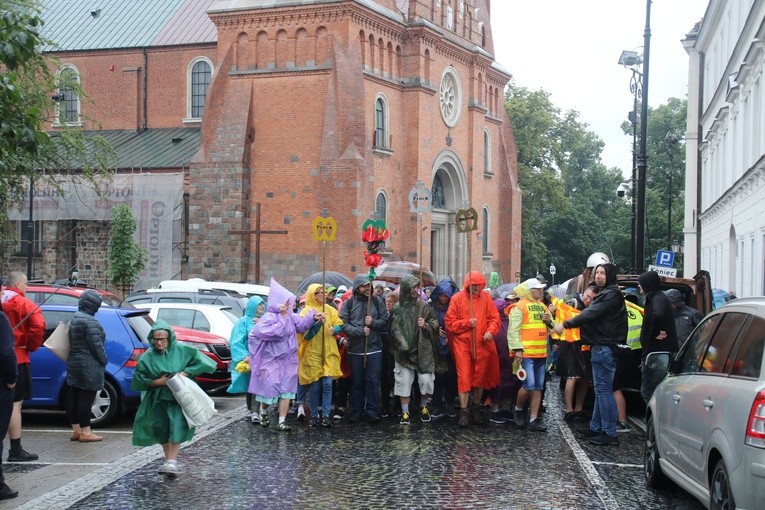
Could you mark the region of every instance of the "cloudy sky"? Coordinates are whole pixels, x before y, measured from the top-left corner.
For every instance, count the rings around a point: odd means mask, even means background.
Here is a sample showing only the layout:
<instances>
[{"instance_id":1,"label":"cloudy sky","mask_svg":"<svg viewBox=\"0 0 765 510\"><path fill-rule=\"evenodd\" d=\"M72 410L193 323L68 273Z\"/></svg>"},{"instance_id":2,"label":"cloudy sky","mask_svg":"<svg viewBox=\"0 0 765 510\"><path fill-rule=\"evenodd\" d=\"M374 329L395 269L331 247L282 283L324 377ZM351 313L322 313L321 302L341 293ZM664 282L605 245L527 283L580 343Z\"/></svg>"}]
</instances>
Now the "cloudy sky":
<instances>
[{"instance_id":1,"label":"cloudy sky","mask_svg":"<svg viewBox=\"0 0 765 510\"><path fill-rule=\"evenodd\" d=\"M496 60L513 75L517 84L534 90L542 88L550 93L553 104L565 111L573 109L580 112L580 119L607 144L601 157L606 165L619 167L625 175L631 171L631 137L625 136L619 127L632 107L632 96L629 90L630 72L617 63L622 50L636 50L642 53L646 8L646 2L642 0L492 0L491 15ZM703 16L708 0L653 0L651 7L651 29L648 103L653 108L666 102L669 97L685 98L687 94L688 56L680 41Z\"/></svg>"}]
</instances>

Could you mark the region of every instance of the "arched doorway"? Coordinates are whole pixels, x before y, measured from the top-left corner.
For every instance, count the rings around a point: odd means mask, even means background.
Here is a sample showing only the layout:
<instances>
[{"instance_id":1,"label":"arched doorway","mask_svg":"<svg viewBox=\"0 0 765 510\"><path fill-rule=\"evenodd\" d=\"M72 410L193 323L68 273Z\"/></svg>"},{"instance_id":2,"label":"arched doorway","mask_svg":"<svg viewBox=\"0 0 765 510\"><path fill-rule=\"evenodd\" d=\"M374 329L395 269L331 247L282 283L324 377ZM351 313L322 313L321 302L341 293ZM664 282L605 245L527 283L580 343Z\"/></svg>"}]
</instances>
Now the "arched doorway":
<instances>
[{"instance_id":1,"label":"arched doorway","mask_svg":"<svg viewBox=\"0 0 765 510\"><path fill-rule=\"evenodd\" d=\"M430 269L439 278L451 275L460 287L465 273L466 249L466 237L462 234L457 234L455 227L455 218L457 210L465 207L468 199L467 184L463 167L458 157L454 152L447 150L440 154L433 165L431 190L433 195L431 222L431 250Z\"/></svg>"}]
</instances>

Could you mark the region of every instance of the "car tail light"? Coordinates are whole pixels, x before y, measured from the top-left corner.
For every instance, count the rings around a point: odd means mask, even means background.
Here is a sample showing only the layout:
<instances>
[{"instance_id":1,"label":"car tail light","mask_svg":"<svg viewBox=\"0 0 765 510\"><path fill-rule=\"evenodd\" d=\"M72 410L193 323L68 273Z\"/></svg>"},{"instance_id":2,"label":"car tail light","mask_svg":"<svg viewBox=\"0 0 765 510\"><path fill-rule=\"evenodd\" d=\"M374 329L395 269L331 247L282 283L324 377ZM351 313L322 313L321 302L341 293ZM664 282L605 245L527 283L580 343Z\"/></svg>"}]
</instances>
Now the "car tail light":
<instances>
[{"instance_id":1,"label":"car tail light","mask_svg":"<svg viewBox=\"0 0 765 510\"><path fill-rule=\"evenodd\" d=\"M745 444L760 448L765 448L765 390L761 390L757 395L751 407L746 433Z\"/></svg>"},{"instance_id":2,"label":"car tail light","mask_svg":"<svg viewBox=\"0 0 765 510\"><path fill-rule=\"evenodd\" d=\"M134 348L133 352L127 362L126 361L125 367L129 367L133 368L136 367L138 360L143 353L148 349L144 348Z\"/></svg>"}]
</instances>

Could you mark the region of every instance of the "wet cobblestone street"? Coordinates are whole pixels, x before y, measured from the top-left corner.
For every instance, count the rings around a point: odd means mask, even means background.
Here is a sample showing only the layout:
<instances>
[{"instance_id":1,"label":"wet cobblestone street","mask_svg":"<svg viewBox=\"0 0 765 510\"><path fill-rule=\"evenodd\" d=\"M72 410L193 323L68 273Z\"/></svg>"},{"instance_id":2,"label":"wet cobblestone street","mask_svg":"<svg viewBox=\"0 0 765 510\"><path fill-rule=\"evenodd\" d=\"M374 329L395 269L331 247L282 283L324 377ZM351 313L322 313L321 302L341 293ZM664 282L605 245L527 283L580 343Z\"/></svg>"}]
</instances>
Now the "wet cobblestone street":
<instances>
[{"instance_id":1,"label":"wet cobblestone street","mask_svg":"<svg viewBox=\"0 0 765 510\"><path fill-rule=\"evenodd\" d=\"M539 433L518 430L510 425L458 429L453 419L422 424L414 417L411 425L402 427L394 417L374 425L339 423L331 429L312 428L289 419L293 426L292 432L280 432L273 426L264 428L244 420L244 407L236 409L240 417L182 450L179 459L184 471L177 479L167 479L156 473L161 461L155 459L76 503L78 508L147 508L168 509L191 508L347 508L352 509L411 508L636 509L697 509L704 508L681 491L657 492L646 489L642 477L642 435L638 429L620 436L620 447L595 447L575 436L561 418L557 390L547 391L551 405L544 419L549 432Z\"/></svg>"}]
</instances>

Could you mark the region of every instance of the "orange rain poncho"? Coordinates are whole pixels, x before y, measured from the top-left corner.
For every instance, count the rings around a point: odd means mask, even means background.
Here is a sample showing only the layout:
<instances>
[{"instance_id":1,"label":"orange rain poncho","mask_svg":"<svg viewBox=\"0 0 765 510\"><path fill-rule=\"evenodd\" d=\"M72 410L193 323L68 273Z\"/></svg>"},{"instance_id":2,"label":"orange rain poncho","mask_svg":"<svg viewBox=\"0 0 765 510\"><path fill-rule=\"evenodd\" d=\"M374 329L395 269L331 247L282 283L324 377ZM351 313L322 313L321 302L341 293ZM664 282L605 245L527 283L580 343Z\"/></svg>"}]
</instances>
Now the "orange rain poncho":
<instances>
[{"instance_id":1,"label":"orange rain poncho","mask_svg":"<svg viewBox=\"0 0 765 510\"><path fill-rule=\"evenodd\" d=\"M480 285L482 290L485 286L485 279L481 273L474 271L466 275L463 289L452 297L445 318L445 324L457 371L458 392L465 393L476 387L490 389L499 385L500 375L498 355L493 337L499 332L501 324L498 311L488 292L483 290L472 295L473 313L478 322L475 329L476 349L476 360L472 354L472 338L470 322L471 312L469 285ZM482 339L487 331L491 333L491 338L487 340Z\"/></svg>"}]
</instances>

